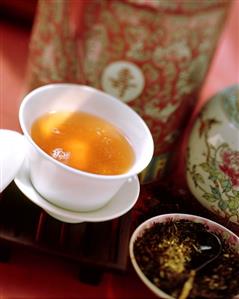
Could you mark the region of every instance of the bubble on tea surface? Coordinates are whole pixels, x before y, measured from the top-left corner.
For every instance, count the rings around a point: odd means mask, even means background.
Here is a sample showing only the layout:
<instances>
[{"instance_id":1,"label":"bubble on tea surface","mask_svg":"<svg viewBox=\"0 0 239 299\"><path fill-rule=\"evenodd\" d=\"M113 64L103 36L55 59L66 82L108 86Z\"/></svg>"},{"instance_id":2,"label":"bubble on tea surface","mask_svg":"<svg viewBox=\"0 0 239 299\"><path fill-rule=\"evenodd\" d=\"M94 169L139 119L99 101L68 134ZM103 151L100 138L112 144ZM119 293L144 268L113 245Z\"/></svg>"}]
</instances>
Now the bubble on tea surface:
<instances>
[{"instance_id":1,"label":"bubble on tea surface","mask_svg":"<svg viewBox=\"0 0 239 299\"><path fill-rule=\"evenodd\" d=\"M58 135L62 134L61 130L58 128L56 127L52 129L52 133Z\"/></svg>"},{"instance_id":2,"label":"bubble on tea surface","mask_svg":"<svg viewBox=\"0 0 239 299\"><path fill-rule=\"evenodd\" d=\"M68 161L71 155L71 153L69 152L64 151L62 148L56 148L52 151L51 155L53 158L62 162L64 162Z\"/></svg>"}]
</instances>

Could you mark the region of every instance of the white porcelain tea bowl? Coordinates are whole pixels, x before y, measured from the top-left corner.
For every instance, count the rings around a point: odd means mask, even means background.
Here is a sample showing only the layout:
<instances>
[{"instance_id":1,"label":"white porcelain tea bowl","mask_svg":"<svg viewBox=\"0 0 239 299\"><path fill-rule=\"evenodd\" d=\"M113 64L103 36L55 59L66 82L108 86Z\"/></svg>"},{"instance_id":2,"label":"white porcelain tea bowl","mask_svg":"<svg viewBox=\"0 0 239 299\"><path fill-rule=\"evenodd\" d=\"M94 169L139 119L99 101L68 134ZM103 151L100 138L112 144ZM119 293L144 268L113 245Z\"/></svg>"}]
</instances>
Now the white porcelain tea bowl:
<instances>
[{"instance_id":1,"label":"white porcelain tea bowl","mask_svg":"<svg viewBox=\"0 0 239 299\"><path fill-rule=\"evenodd\" d=\"M128 106L112 96L90 87L73 84L51 84L39 88L29 93L23 100L20 107L19 116L20 124L29 146L29 153L28 155L31 181L36 190L46 199L57 206L74 211L86 211L95 210L100 208L107 204L128 179L138 174L147 166L151 159L153 154L153 140L150 132L142 118ZM119 129L130 142L135 152L135 160L133 166L125 173L117 175L104 175L89 173L72 168L52 158L42 150L32 140L30 131L33 123L38 117L52 111L77 111L86 112L102 118L109 122Z\"/></svg>"},{"instance_id":2,"label":"white porcelain tea bowl","mask_svg":"<svg viewBox=\"0 0 239 299\"><path fill-rule=\"evenodd\" d=\"M135 251L135 244L138 239L142 239L146 231L150 231L155 224L165 224L170 221L174 222L177 221L184 220L195 223L199 223L205 226L207 232L211 233L218 236L219 240L222 240L230 247L236 252L239 252L239 237L235 234L223 226L213 221L199 216L187 214L171 213L173 214L164 214L153 217L145 221L136 228L131 237L129 247L130 258L134 269L141 280L155 295L162 299L172 299L187 298L190 293L185 297L183 297L182 292L183 286L178 292L180 296L176 298L171 294L167 293L164 289L160 288L151 280L146 275L140 264L137 259ZM151 259L151 261L157 261L157 259L154 254L156 249L147 245L150 245L145 241L141 243L141 257L143 254L142 252L146 252L142 248L143 246L147 249L147 258ZM155 230L152 234L152 240L153 238L153 234L157 234L157 243L159 247L163 243L164 237L165 237L161 231L160 235ZM232 298L234 299L239 299L239 293ZM172 285L175 285L175 281L171 281ZM160 274L160 269L156 272ZM147 261L148 265L150 262L148 259ZM171 268L173 269L179 269L178 268ZM168 248L172 248L172 244L171 246ZM156 263L160 267L158 262ZM181 256L181 257L183 261L183 257ZM160 278L158 280L160 283ZM177 252L174 254L177 255Z\"/></svg>"},{"instance_id":3,"label":"white porcelain tea bowl","mask_svg":"<svg viewBox=\"0 0 239 299\"><path fill-rule=\"evenodd\" d=\"M101 208L106 205L129 179L133 178L145 168L149 163L152 157L154 148L152 136L147 126L140 116L127 105L114 97L103 92L90 87L76 84L49 84L36 89L27 94L22 101L19 112L19 120L25 139L27 150L24 158L28 160L30 180L33 186L40 195L54 205L67 210L75 212L84 212L93 211ZM79 111L88 113L95 115L104 119L120 130L124 136L128 139L132 146L135 154L135 160L131 168L125 173L117 175L104 175L85 172L68 166L56 160L41 149L33 140L31 136L31 129L32 125L37 118L49 112L65 111L72 112Z\"/></svg>"},{"instance_id":4,"label":"white porcelain tea bowl","mask_svg":"<svg viewBox=\"0 0 239 299\"><path fill-rule=\"evenodd\" d=\"M212 212L239 226L239 84L236 84L218 93L210 99L205 105L196 120L192 129L189 139L187 157L187 170L186 172L188 185L192 193L200 203Z\"/></svg>"}]
</instances>

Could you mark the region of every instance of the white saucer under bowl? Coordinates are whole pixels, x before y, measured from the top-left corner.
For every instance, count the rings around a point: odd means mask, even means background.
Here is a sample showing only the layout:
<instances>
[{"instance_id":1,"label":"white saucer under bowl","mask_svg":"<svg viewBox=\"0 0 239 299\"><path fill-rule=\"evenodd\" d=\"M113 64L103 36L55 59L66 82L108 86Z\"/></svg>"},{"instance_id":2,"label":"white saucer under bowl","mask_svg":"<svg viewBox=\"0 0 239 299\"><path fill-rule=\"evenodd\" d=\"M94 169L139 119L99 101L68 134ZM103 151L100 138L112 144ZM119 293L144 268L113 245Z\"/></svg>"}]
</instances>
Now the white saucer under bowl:
<instances>
[{"instance_id":1,"label":"white saucer under bowl","mask_svg":"<svg viewBox=\"0 0 239 299\"><path fill-rule=\"evenodd\" d=\"M61 221L70 223L91 222L100 222L110 220L121 216L127 212L133 207L137 200L139 195L140 187L138 177L136 176L132 178L123 185L116 195L112 198L110 202L102 208L94 211L86 212L74 212L67 210L61 208L52 204L41 196L34 188L32 185L29 174L29 169L28 164L25 159L25 161L23 164L14 181L23 194L27 196L31 201L46 211L50 215L55 218Z\"/></svg>"}]
</instances>

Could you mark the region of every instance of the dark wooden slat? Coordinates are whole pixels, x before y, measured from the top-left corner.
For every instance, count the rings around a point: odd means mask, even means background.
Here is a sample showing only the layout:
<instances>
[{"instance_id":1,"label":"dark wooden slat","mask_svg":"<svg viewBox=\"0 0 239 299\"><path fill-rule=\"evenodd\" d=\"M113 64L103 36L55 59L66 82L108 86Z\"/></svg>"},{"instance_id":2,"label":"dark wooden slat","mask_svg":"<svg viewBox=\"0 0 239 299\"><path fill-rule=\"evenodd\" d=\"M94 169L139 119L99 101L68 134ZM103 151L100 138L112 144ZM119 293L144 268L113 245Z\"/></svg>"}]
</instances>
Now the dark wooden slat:
<instances>
[{"instance_id":1,"label":"dark wooden slat","mask_svg":"<svg viewBox=\"0 0 239 299\"><path fill-rule=\"evenodd\" d=\"M59 242L59 246L63 247L65 244L65 242L67 234L67 224L65 223L61 223L60 232Z\"/></svg>"},{"instance_id":2,"label":"dark wooden slat","mask_svg":"<svg viewBox=\"0 0 239 299\"><path fill-rule=\"evenodd\" d=\"M45 221L46 221L47 216L45 211L41 211L39 216L39 220L38 220L36 232L35 237L35 241L39 243L42 238L43 230Z\"/></svg>"},{"instance_id":3,"label":"dark wooden slat","mask_svg":"<svg viewBox=\"0 0 239 299\"><path fill-rule=\"evenodd\" d=\"M116 252L117 256L116 263L121 266L121 270L123 271L123 269L127 268L128 258L128 254L126 254L122 255L121 252L128 252L129 241L130 237L131 229L131 215L129 211L128 214L123 218L119 219L120 226L119 224L118 228L118 232L119 230L117 241L118 239L118 251Z\"/></svg>"},{"instance_id":4,"label":"dark wooden slat","mask_svg":"<svg viewBox=\"0 0 239 299\"><path fill-rule=\"evenodd\" d=\"M109 260L110 245L111 226L112 222L110 220L109 222L95 223L88 223L85 233L83 241L82 252L85 256L94 258L95 259L100 259L103 261L107 262L107 260Z\"/></svg>"}]
</instances>

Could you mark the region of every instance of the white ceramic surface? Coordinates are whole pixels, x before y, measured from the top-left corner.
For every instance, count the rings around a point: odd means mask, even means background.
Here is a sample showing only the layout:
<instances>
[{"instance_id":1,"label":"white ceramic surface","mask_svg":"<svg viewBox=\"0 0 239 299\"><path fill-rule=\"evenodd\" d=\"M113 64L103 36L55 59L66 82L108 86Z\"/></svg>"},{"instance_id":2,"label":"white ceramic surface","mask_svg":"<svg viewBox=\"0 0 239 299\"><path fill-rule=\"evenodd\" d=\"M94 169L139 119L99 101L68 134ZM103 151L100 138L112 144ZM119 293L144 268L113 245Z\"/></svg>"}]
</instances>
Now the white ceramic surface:
<instances>
[{"instance_id":1,"label":"white ceramic surface","mask_svg":"<svg viewBox=\"0 0 239 299\"><path fill-rule=\"evenodd\" d=\"M0 186L0 191L1 193L14 178L17 172L20 168L22 164L25 157L26 147L25 138L20 134L16 132L10 130L0 129Z\"/></svg>"},{"instance_id":2,"label":"white ceramic surface","mask_svg":"<svg viewBox=\"0 0 239 299\"><path fill-rule=\"evenodd\" d=\"M49 214L53 217L61 221L70 223L91 222L100 222L110 220L121 216L129 211L134 205L138 199L140 187L139 186L139 181L137 176L130 178L125 182L121 188L112 198L105 206L100 209L94 211L88 212L74 212L63 209L54 205L42 197L34 188L30 180L29 171L29 165L26 159L23 165L15 178L15 182L18 188L34 203L43 209Z\"/></svg>"},{"instance_id":3,"label":"white ceramic surface","mask_svg":"<svg viewBox=\"0 0 239 299\"><path fill-rule=\"evenodd\" d=\"M134 243L137 238L142 236L145 230L151 227L155 223L159 223L166 222L170 220L177 220L184 219L199 223L203 223L207 226L209 231L214 232L218 234L237 250L239 250L239 238L232 232L226 228L219 224L215 222L205 218L199 216L186 214L164 214L162 215L156 216L149 219L144 222L139 226L136 229L133 233L130 240L129 247L130 258L133 266L135 270L139 277L148 288L157 296L162 299L176 299L163 291L151 282L144 274L137 263L134 254ZM239 295L233 298L237 299Z\"/></svg>"},{"instance_id":4,"label":"white ceramic surface","mask_svg":"<svg viewBox=\"0 0 239 299\"><path fill-rule=\"evenodd\" d=\"M147 166L151 159L153 154L153 140L150 132L142 118L128 106L112 96L90 87L73 84L50 84L39 88L31 92L24 98L19 110L19 118L22 130L28 142L28 152L27 157L30 162L30 175L32 183L37 191L45 198L53 204L72 211L92 211L104 206L110 200L129 178L134 176L139 173ZM93 174L74 169L57 161L48 155L37 146L32 140L30 134L30 130L33 122L40 116L46 113L59 110L64 111L81 111L90 113L101 117L115 125L126 136L133 146L135 153L135 163L128 172L120 175L101 175Z\"/></svg>"},{"instance_id":5,"label":"white ceramic surface","mask_svg":"<svg viewBox=\"0 0 239 299\"><path fill-rule=\"evenodd\" d=\"M220 92L210 99L203 108L192 129L189 139L187 161L187 180L189 188L198 201L208 209L218 215L238 225L239 225L239 84L228 88Z\"/></svg>"}]
</instances>

